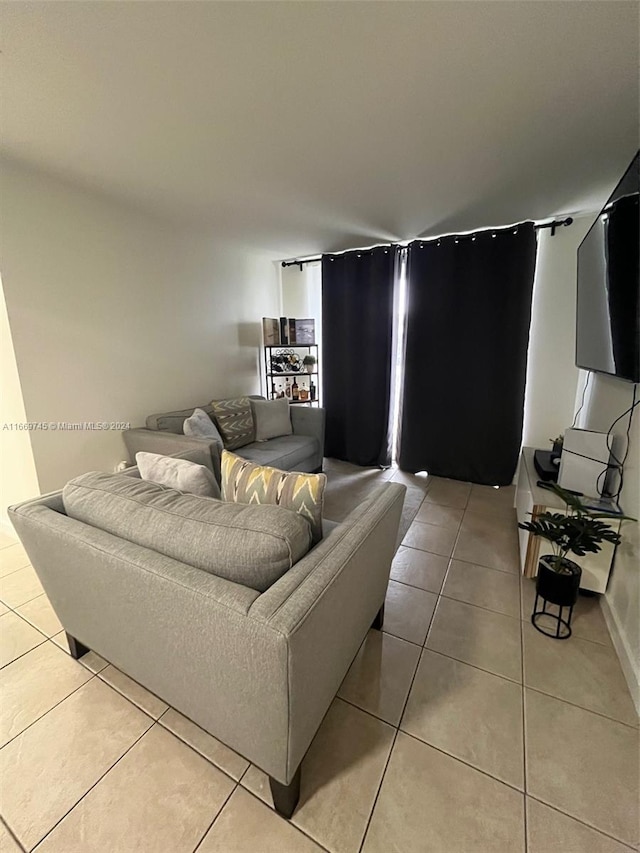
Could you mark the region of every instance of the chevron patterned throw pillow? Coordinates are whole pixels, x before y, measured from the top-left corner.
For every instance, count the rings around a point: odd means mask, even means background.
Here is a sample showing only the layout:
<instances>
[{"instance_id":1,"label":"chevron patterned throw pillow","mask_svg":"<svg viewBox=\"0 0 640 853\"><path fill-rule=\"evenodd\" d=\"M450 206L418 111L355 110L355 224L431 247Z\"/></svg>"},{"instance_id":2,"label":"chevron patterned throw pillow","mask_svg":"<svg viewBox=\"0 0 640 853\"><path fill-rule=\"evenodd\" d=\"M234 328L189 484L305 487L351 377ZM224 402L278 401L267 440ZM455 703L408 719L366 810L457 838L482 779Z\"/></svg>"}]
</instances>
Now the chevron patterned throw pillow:
<instances>
[{"instance_id":1,"label":"chevron patterned throw pillow","mask_svg":"<svg viewBox=\"0 0 640 853\"><path fill-rule=\"evenodd\" d=\"M222 454L221 467L221 485L222 499L226 501L251 504L274 504L293 510L301 515L309 521L314 546L322 537L322 514L324 491L327 479L325 474L314 474L283 471L272 467L262 466L224 450Z\"/></svg>"},{"instance_id":2,"label":"chevron patterned throw pillow","mask_svg":"<svg viewBox=\"0 0 640 853\"><path fill-rule=\"evenodd\" d=\"M255 429L249 397L234 398L212 401L213 414L224 443L225 448L233 450L244 446L255 441Z\"/></svg>"}]
</instances>

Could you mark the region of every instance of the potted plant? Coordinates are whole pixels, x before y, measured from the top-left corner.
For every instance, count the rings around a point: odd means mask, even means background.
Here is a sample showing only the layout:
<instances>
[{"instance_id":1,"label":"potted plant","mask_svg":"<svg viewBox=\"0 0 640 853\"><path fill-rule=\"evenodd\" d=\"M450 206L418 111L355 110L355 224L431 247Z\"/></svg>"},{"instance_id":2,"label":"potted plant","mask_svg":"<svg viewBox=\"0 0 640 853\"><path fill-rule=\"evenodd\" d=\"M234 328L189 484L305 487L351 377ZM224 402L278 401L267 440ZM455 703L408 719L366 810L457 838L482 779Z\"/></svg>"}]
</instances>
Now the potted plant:
<instances>
[{"instance_id":1,"label":"potted plant","mask_svg":"<svg viewBox=\"0 0 640 853\"><path fill-rule=\"evenodd\" d=\"M303 363L306 369L309 374L313 373L315 370L315 366L317 361L316 356L311 354L306 354L303 359Z\"/></svg>"},{"instance_id":2,"label":"potted plant","mask_svg":"<svg viewBox=\"0 0 640 853\"><path fill-rule=\"evenodd\" d=\"M535 621L538 596L561 607L556 638L565 638L570 636L570 612L568 624L561 619L564 606L572 608L576 601L580 583L581 567L568 558L568 554L579 556L600 551L603 541L618 545L622 536L602 520L633 520L626 516L595 512L586 507L575 494L566 491L554 484L551 489L568 505L569 513L545 512L532 521L519 523L519 527L550 542L553 553L540 556L536 584L536 604L532 618L533 625L540 630ZM561 621L569 631L563 637L559 634Z\"/></svg>"}]
</instances>

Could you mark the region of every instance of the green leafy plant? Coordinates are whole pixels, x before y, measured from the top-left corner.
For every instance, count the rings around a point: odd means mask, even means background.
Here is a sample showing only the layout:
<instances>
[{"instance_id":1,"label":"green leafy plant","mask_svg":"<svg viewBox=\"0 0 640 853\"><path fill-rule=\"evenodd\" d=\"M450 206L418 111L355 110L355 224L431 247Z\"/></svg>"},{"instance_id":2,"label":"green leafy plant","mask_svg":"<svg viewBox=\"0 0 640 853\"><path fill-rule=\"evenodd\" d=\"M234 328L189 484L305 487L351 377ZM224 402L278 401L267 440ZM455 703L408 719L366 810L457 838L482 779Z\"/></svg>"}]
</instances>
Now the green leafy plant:
<instances>
[{"instance_id":1,"label":"green leafy plant","mask_svg":"<svg viewBox=\"0 0 640 853\"><path fill-rule=\"evenodd\" d=\"M555 484L552 489L569 507L569 514L546 512L529 522L519 523L519 527L545 539L551 543L553 554L551 568L560 574L569 573L565 562L569 553L579 556L600 551L603 541L618 545L622 537L601 519L616 520L636 520L626 516L592 511L582 503L576 495L567 492Z\"/></svg>"},{"instance_id":2,"label":"green leafy plant","mask_svg":"<svg viewBox=\"0 0 640 853\"><path fill-rule=\"evenodd\" d=\"M304 356L303 360L303 364L306 365L315 365L317 360L315 356L311 354L308 354Z\"/></svg>"}]
</instances>

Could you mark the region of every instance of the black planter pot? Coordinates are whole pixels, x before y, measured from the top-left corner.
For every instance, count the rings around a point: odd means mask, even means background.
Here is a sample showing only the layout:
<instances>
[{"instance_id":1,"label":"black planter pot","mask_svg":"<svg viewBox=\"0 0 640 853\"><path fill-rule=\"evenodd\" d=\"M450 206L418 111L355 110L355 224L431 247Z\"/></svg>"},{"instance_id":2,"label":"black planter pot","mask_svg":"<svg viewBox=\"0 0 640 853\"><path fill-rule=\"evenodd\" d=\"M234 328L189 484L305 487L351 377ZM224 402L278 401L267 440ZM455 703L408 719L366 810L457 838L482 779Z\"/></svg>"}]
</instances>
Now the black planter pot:
<instances>
[{"instance_id":1,"label":"black planter pot","mask_svg":"<svg viewBox=\"0 0 640 853\"><path fill-rule=\"evenodd\" d=\"M573 608L577 600L581 577L581 568L571 560L563 559L562 564L562 572L555 571L553 567L556 558L551 555L545 555L539 560L536 584L536 596L531 621L535 628L542 633L555 639L568 639L571 635L571 623ZM539 624L542 615L551 623L550 629L546 629ZM547 610L547 604L557 605L558 610L557 614ZM563 618L564 607L568 607L568 619ZM538 601L541 597L543 602L542 609L538 610Z\"/></svg>"}]
</instances>

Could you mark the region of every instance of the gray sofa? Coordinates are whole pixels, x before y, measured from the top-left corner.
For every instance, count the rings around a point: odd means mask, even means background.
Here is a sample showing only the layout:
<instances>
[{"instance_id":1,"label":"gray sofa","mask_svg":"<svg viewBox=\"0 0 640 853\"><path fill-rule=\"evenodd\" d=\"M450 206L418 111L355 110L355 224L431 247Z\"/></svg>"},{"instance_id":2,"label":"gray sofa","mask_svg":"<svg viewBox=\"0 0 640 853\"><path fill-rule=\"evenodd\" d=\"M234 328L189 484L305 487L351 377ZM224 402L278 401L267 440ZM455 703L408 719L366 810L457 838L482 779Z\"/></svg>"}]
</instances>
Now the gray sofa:
<instances>
[{"instance_id":1,"label":"gray sofa","mask_svg":"<svg viewBox=\"0 0 640 853\"><path fill-rule=\"evenodd\" d=\"M67 635L72 656L78 657L92 649L268 774L276 807L283 816L291 816L299 795L301 762L369 627L381 627L382 611L406 487L391 483L378 486L340 525L332 525L324 538L263 593L164 554L161 547L137 545L135 529L124 537L67 515L61 491L10 507L9 515ZM208 465L209 448L198 447L185 456ZM137 477L136 469L117 475L94 475L109 478Z\"/></svg>"},{"instance_id":2,"label":"gray sofa","mask_svg":"<svg viewBox=\"0 0 640 853\"><path fill-rule=\"evenodd\" d=\"M247 445L233 452L262 465L267 465L285 470L295 470L305 472L313 472L322 470L324 447L325 419L324 409L298 405L292 405L290 409L293 434ZM167 455L174 455L205 446L209 448L214 472L220 481L220 457L223 446L223 438L218 434L212 438L197 438L183 435L183 421L192 415L195 407L187 409L150 415L146 420L146 427L124 430L123 437L132 461L139 450ZM211 416L213 411L210 404L198 406ZM248 395L253 399L262 400L266 399L258 395Z\"/></svg>"}]
</instances>

